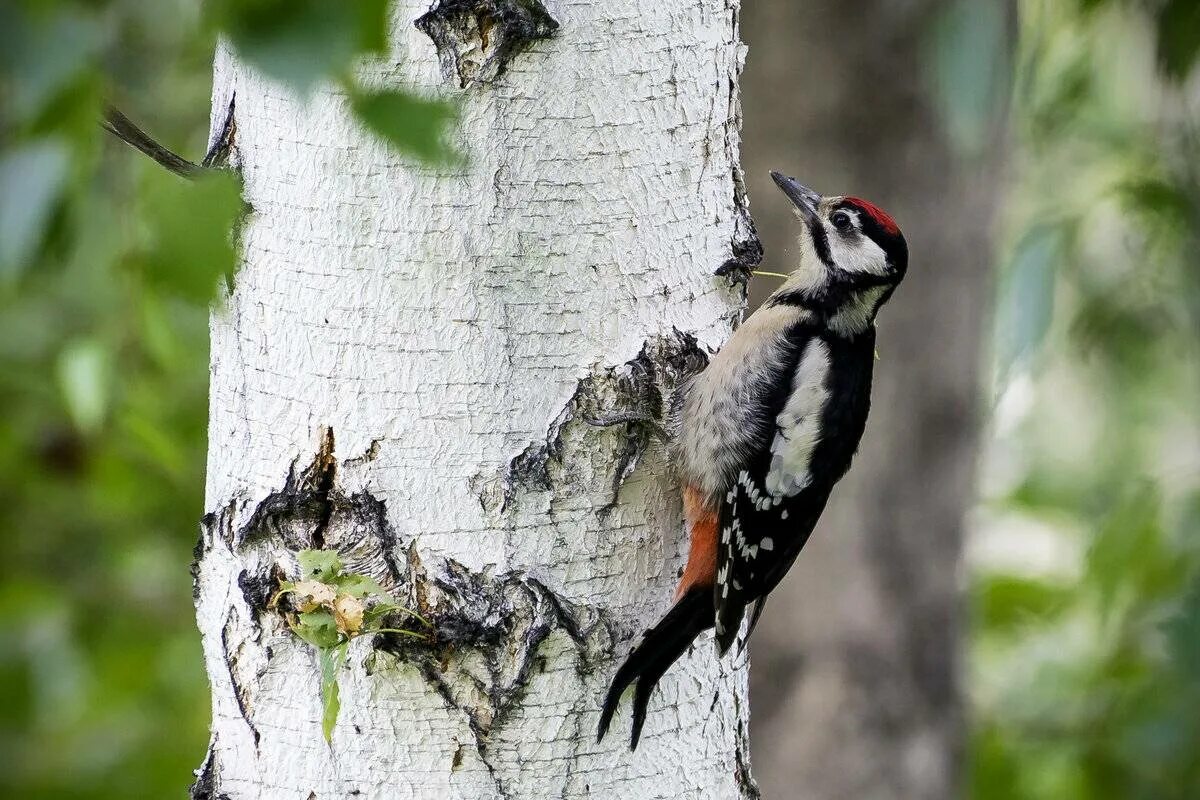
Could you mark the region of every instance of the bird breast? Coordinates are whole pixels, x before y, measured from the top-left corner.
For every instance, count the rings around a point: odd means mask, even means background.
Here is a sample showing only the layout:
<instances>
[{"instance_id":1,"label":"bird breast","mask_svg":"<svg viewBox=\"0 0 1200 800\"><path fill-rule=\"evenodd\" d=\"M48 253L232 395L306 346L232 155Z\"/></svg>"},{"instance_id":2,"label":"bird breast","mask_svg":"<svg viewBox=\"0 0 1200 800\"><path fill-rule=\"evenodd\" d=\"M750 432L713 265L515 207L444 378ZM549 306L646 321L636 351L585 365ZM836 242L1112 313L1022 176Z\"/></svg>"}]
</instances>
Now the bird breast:
<instances>
[{"instance_id":1,"label":"bird breast","mask_svg":"<svg viewBox=\"0 0 1200 800\"><path fill-rule=\"evenodd\" d=\"M676 405L674 464L685 484L698 488L712 506L754 455L768 444L775 431L775 421L768 407L769 399L779 382L791 380L789 371L794 361L793 346L788 333L805 318L806 311L790 306L768 306L760 309L744 322L703 371L691 379L682 389L682 400Z\"/></svg>"}]
</instances>

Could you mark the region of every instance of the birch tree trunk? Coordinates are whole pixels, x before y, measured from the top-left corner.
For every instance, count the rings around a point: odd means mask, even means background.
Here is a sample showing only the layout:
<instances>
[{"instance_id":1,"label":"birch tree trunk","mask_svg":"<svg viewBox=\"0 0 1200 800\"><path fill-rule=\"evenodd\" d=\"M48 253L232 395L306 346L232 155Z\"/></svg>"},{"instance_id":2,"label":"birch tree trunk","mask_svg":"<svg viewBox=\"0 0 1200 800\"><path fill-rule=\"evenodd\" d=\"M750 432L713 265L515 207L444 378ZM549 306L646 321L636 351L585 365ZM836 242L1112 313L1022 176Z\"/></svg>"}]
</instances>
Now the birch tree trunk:
<instances>
[{"instance_id":1,"label":"birch tree trunk","mask_svg":"<svg viewBox=\"0 0 1200 800\"><path fill-rule=\"evenodd\" d=\"M251 214L241 235L243 262L233 293L213 317L207 508L195 568L197 614L214 701L211 744L192 791L195 798L741 798L757 794L747 768L745 669L715 658L706 638L663 679L639 750L631 755L623 730L595 744L597 709L615 659L668 603L685 544L681 510L660 449L636 426L597 430L582 419L609 409L659 413L677 380L723 342L739 312L742 293L712 273L733 254L754 249L739 176L737 79L741 61L736 0L548 1L556 34L517 52L503 69L503 19L481 12L440 62L432 41L411 24L428 8L406 0L394 7L392 55L364 68L369 81L456 96L462 101L461 145L470 166L437 170L399 157L356 127L340 94L322 89L306 105L222 50L215 65L214 116L219 118L236 92L235 162L242 171ZM266 605L280 578L295 577L297 550L336 547L350 569L378 578L400 601L422 609L435 625L437 643L400 646L387 636L356 639L340 676L341 712L329 745L322 736L316 655Z\"/></svg>"}]
</instances>

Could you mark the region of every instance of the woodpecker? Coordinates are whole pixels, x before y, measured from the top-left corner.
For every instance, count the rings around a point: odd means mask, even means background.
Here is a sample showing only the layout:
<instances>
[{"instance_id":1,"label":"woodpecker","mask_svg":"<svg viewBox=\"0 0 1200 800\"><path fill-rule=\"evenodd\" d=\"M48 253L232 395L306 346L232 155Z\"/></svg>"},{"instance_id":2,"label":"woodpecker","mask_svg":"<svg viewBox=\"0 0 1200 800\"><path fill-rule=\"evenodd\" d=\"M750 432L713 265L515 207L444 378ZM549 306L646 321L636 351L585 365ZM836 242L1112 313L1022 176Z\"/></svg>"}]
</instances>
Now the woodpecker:
<instances>
[{"instance_id":1,"label":"woodpecker","mask_svg":"<svg viewBox=\"0 0 1200 800\"><path fill-rule=\"evenodd\" d=\"M634 684L631 749L637 748L653 687L699 634L714 626L718 655L724 655L735 640L748 607L753 606L746 638L753 631L770 591L780 582L809 538L834 486L849 469L867 419L876 341L875 317L907 272L907 240L891 217L876 205L852 196L823 197L794 179L772 171L771 177L793 205L801 226L798 262L781 286L737 330L704 370L685 383L673 398L670 416L671 460L683 487L683 507L690 534L689 555L670 610L642 639L615 674L602 707L597 738L603 739L625 689Z\"/></svg>"}]
</instances>

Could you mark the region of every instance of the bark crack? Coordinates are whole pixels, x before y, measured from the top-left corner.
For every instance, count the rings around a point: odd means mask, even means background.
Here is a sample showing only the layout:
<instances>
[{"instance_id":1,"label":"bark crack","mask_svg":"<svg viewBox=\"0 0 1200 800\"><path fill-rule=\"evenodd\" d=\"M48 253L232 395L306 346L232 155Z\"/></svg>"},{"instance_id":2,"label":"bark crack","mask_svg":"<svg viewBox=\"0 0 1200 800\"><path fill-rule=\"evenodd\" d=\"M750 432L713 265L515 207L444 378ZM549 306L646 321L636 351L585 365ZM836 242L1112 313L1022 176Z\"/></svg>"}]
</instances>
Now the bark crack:
<instances>
[{"instance_id":1,"label":"bark crack","mask_svg":"<svg viewBox=\"0 0 1200 800\"><path fill-rule=\"evenodd\" d=\"M531 679L541 662L540 648L557 629L575 645L578 669L585 672L590 661L589 635L601 621L599 612L592 612L587 622L581 621L582 613L538 580L516 571L493 577L470 569L449 559L438 574L431 577L418 562L411 561L407 581L410 599L433 628L428 642L392 634L380 634L375 641L376 649L417 665L424 678L451 707L469 715L472 731L483 743L495 728L502 727L525 694ZM468 681L448 680L447 676L468 676Z\"/></svg>"},{"instance_id":2,"label":"bark crack","mask_svg":"<svg viewBox=\"0 0 1200 800\"><path fill-rule=\"evenodd\" d=\"M761 792L751 773L749 755L749 739L743 718L740 714L738 718L736 740L734 749L735 763L735 779L742 796L743 800L761 800Z\"/></svg>"},{"instance_id":3,"label":"bark crack","mask_svg":"<svg viewBox=\"0 0 1200 800\"><path fill-rule=\"evenodd\" d=\"M731 78L729 84L729 109L724 131L724 139L728 160L731 165L732 175L734 214L734 232L731 238L731 257L715 270L716 275L725 277L740 290L742 303L746 301L749 280L753 271L762 263L764 250L749 209L749 201L745 183L745 175L740 163L738 142L742 116L736 78Z\"/></svg>"},{"instance_id":4,"label":"bark crack","mask_svg":"<svg viewBox=\"0 0 1200 800\"><path fill-rule=\"evenodd\" d=\"M267 541L278 540L293 552L305 549L334 549L338 551L347 571L371 576L386 587L393 587L399 581L401 570L396 560L397 537L388 521L385 504L366 491L348 495L337 486L338 463L334 454L335 438L333 430L327 427L322 432L318 450L310 464L298 474L293 463L282 489L267 496L255 508L248 521L234 533L231 526L226 529L226 542L233 551L244 551ZM272 587L279 580L270 569L267 574L252 575L241 581L258 588L265 582ZM265 609L264 597L270 594L259 591L255 593L257 604L251 606L260 612ZM209 514L205 524L212 524Z\"/></svg>"}]
</instances>

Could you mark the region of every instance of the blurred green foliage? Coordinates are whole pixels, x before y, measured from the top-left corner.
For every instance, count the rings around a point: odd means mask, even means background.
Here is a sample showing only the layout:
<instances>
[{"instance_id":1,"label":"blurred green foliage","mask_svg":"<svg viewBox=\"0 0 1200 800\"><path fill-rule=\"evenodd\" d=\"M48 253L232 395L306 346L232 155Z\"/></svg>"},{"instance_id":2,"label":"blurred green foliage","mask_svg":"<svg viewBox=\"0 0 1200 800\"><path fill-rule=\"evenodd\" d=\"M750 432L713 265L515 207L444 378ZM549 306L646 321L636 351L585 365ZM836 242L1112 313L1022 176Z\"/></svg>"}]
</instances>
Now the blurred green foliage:
<instances>
[{"instance_id":1,"label":"blurred green foliage","mask_svg":"<svg viewBox=\"0 0 1200 800\"><path fill-rule=\"evenodd\" d=\"M207 376L207 311L235 267L234 231L244 209L235 172L213 171L187 182L123 145L99 127L105 104L114 103L169 147L198 162L205 149L209 117L211 64L217 35L225 34L245 59L304 95L321 79L340 83L368 127L403 152L448 162L460 158L445 141L456 111L442 102L361 86L353 65L387 47L388 0L7 0L0 4L0 408L0 524L5 550L0 569L0 796L16 798L152 798L181 796L205 750L209 710L199 639L194 626L188 569L203 502Z\"/></svg>"},{"instance_id":2,"label":"blurred green foliage","mask_svg":"<svg viewBox=\"0 0 1200 800\"><path fill-rule=\"evenodd\" d=\"M1001 278L996 320L997 394L996 435L985 460L985 504L981 536L996 542L973 561L975 626L969 684L975 699L972 795L977 800L1179 800L1200 797L1200 271L1200 156L1195 63L1200 52L1200 4L1173 0L1134 2L1023 0L1013 109L1016 179L1009 210L1009 259ZM1017 554L1015 558L986 557L998 547Z\"/></svg>"}]
</instances>

